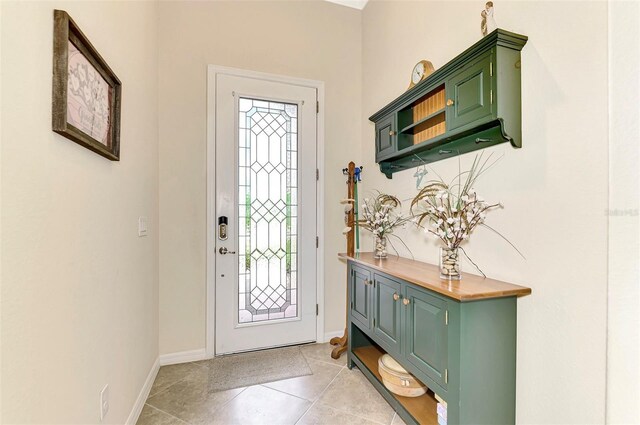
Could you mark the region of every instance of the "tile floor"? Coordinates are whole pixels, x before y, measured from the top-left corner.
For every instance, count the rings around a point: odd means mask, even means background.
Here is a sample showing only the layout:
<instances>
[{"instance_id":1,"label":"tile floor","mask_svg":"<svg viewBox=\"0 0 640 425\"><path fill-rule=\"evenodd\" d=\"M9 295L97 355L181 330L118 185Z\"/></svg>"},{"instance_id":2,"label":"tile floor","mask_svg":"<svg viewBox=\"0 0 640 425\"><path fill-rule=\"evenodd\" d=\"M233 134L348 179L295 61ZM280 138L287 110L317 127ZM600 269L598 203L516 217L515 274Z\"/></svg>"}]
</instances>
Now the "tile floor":
<instances>
[{"instance_id":1,"label":"tile floor","mask_svg":"<svg viewBox=\"0 0 640 425\"><path fill-rule=\"evenodd\" d=\"M346 367L346 353L338 361L330 358L331 345L325 344L314 344L300 347L314 375L305 376L243 388L212 393L208 392L207 361L161 367L137 424L144 425L258 424L263 425L306 424L348 425L405 424L357 368L350 370Z\"/></svg>"}]
</instances>

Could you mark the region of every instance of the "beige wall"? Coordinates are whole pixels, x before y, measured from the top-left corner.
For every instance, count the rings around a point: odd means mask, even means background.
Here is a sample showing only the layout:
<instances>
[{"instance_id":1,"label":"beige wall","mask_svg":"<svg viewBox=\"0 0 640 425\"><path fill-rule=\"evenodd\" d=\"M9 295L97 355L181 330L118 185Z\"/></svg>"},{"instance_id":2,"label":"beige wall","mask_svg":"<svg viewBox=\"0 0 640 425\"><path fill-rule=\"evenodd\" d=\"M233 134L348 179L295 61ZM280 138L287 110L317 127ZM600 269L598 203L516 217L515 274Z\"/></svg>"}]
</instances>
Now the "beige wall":
<instances>
[{"instance_id":1,"label":"beige wall","mask_svg":"<svg viewBox=\"0 0 640 425\"><path fill-rule=\"evenodd\" d=\"M609 262L607 384L607 422L611 424L640 424L640 289L638 285L640 277L640 176L637 172L640 168L640 128L639 124L640 114L637 106L640 102L640 81L637 76L640 65L640 3L611 1L609 8L609 50L610 82L609 101L610 109L609 156Z\"/></svg>"},{"instance_id":2,"label":"beige wall","mask_svg":"<svg viewBox=\"0 0 640 425\"><path fill-rule=\"evenodd\" d=\"M124 423L158 354L158 225L157 2L28 2L3 2L1 27L2 75L2 242L2 423L99 423L99 394L104 384L110 384L110 412L103 423ZM51 131L51 85L53 8L66 9L123 81L123 100L120 162L111 162ZM149 217L149 237L138 238L137 222L140 215Z\"/></svg>"},{"instance_id":3,"label":"beige wall","mask_svg":"<svg viewBox=\"0 0 640 425\"><path fill-rule=\"evenodd\" d=\"M0 29L0 241L2 240L2 195L1 186L2 188L2 148L1 150L2 142L2 133L3 135L2 126L2 77L2 32ZM2 406L3 404L2 389L2 327L0 323L0 423L2 420ZM2 243L0 242L0 320L2 317ZM0 24L2 21L2 16L3 2L0 1Z\"/></svg>"},{"instance_id":4,"label":"beige wall","mask_svg":"<svg viewBox=\"0 0 640 425\"><path fill-rule=\"evenodd\" d=\"M505 144L486 150L504 158L476 185L487 200L503 201L505 209L490 214L487 221L519 247L527 259L523 260L505 243L488 231L478 230L466 250L489 276L533 287L533 294L518 301L517 423L603 423L605 419L606 298L607 292L607 172L607 3L579 2L497 2L495 16L499 26L530 37L522 53L522 86L523 148L518 151ZM437 68L478 40L481 2L388 2L372 1L363 11L363 117L362 156L365 168L363 189L388 191L406 199L415 194L414 169L399 173L389 180L374 170L373 126L366 118L407 89L411 67L421 59L430 59ZM416 258L436 262L437 246L433 240L412 229L405 237ZM458 161L450 160L433 164L433 171L452 178L457 173ZM467 168L474 154L461 157L462 168ZM471 272L473 267L464 263L463 268Z\"/></svg>"},{"instance_id":5,"label":"beige wall","mask_svg":"<svg viewBox=\"0 0 640 425\"><path fill-rule=\"evenodd\" d=\"M336 253L344 248L342 213L337 201L345 190L341 169L349 159L357 159L360 154L361 13L356 10L320 1L286 2L160 2L160 55L159 59L160 93L160 266L160 352L164 354L205 348L206 240L206 80L207 64L219 65L324 81L326 91L325 166L321 173L326 189L324 244L326 308L325 332L338 331L344 328L344 266L336 260Z\"/></svg>"},{"instance_id":6,"label":"beige wall","mask_svg":"<svg viewBox=\"0 0 640 425\"><path fill-rule=\"evenodd\" d=\"M111 388L111 410L105 423L123 423L158 353L158 302L160 313L160 353L168 353L205 348L206 64L215 64L320 80L326 83L325 211L326 333L343 328L344 270L334 254L343 249L342 214L336 201L345 189L340 170L348 159L365 162L363 190L380 189L408 198L414 194L413 170L400 173L389 181L377 171L373 159L373 126L366 118L405 90L411 67L423 57L440 66L478 39L478 2L371 2L363 12L318 2L162 2L159 6L151 2L2 2L0 20L0 120L1 326L1 422L6 423L97 423L99 390L108 382ZM490 214L489 221L526 253L526 262L491 233L478 231L467 250L488 275L533 287L533 295L519 301L518 423L604 423L606 329L607 221L611 229L610 244L608 420L612 423L636 422L638 412L626 408L637 399L637 379L627 365L637 360L637 306L633 297L637 240L627 238L638 225L637 218L605 217L605 208L637 208L637 189L620 169L637 165L637 153L621 141L638 136L611 129L611 151L607 144L607 5L602 2L531 2L501 2L496 7L498 25L531 37L523 52L523 150L503 145L489 150L505 157L477 185L486 198L502 201L506 209ZM52 8L67 9L123 80L122 161L114 164L50 131ZM403 235L417 259L436 261L436 244L411 229ZM623 49L613 50L612 75L629 71L614 64L629 63ZM138 215L150 217L150 236L138 239L136 229ZM448 177L457 171L456 160L434 164L433 170ZM621 26L631 12L619 10L612 15ZM610 168L611 199L607 202L607 174ZM611 93L628 93L627 87L613 86ZM624 34L615 32L611 40L628 41ZM623 126L635 119L630 115L616 122ZM463 168L474 155L462 156Z\"/></svg>"}]
</instances>

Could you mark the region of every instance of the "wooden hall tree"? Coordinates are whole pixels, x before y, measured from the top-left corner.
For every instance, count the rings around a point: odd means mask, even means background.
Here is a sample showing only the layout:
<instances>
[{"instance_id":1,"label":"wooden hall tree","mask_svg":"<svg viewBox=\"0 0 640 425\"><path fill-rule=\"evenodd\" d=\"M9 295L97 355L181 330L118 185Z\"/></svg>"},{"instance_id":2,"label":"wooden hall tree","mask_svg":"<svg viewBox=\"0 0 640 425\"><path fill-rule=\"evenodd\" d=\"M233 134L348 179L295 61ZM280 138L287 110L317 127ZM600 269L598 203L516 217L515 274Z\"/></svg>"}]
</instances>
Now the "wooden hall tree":
<instances>
[{"instance_id":1,"label":"wooden hall tree","mask_svg":"<svg viewBox=\"0 0 640 425\"><path fill-rule=\"evenodd\" d=\"M350 231L346 234L347 244L347 255L353 257L355 254L355 211L356 207L355 198L356 172L355 162L351 161L346 169L343 170L344 174L347 175L347 199L354 200L352 204L353 206L346 214L346 225L350 227ZM348 333L346 324L343 337L335 337L330 340L330 344L335 346L331 353L331 358L338 359L348 348ZM348 290L348 275L345 284L346 291L345 312L346 323L348 323L348 301L349 297Z\"/></svg>"}]
</instances>

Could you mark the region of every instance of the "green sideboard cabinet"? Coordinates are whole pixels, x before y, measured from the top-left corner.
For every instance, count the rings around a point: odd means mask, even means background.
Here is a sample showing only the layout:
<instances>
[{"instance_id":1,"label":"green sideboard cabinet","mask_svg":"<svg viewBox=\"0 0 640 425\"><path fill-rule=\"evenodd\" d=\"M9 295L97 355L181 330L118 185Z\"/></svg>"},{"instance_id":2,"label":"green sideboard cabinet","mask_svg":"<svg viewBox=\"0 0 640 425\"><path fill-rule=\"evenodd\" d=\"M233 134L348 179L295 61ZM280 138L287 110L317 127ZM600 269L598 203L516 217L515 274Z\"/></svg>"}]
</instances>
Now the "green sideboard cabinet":
<instances>
[{"instance_id":1,"label":"green sideboard cabinet","mask_svg":"<svg viewBox=\"0 0 640 425\"><path fill-rule=\"evenodd\" d=\"M375 279L372 283L374 293L372 297L373 311L373 333L384 345L388 351L401 352L400 342L402 341L401 332L402 312L401 303L397 302L400 298L402 287L401 283L395 280L380 275L376 275Z\"/></svg>"},{"instance_id":2,"label":"green sideboard cabinet","mask_svg":"<svg viewBox=\"0 0 640 425\"><path fill-rule=\"evenodd\" d=\"M383 260L375 259L371 253L361 253L354 257L340 256L348 260L349 298L348 330L349 334L348 367L356 365L408 424L437 424L437 403L435 394L447 402L448 424L515 424L516 298L532 293L528 288L464 273L462 281L452 282L440 279L438 268L429 264L397 257ZM429 388L427 394L414 398L395 396L384 387L377 369L377 361L383 353L388 353Z\"/></svg>"},{"instance_id":3,"label":"green sideboard cabinet","mask_svg":"<svg viewBox=\"0 0 640 425\"><path fill-rule=\"evenodd\" d=\"M443 298L407 284L403 296L403 302L407 302L405 309L406 325L404 335L404 355L407 361L427 375L443 389L448 389L448 328L449 303Z\"/></svg>"},{"instance_id":4,"label":"green sideboard cabinet","mask_svg":"<svg viewBox=\"0 0 640 425\"><path fill-rule=\"evenodd\" d=\"M371 284L372 280L371 272L364 268L353 268L350 273L350 308L352 320L359 323L362 328L369 330L372 326L371 301L372 297L371 294L372 288Z\"/></svg>"},{"instance_id":5,"label":"green sideboard cabinet","mask_svg":"<svg viewBox=\"0 0 640 425\"><path fill-rule=\"evenodd\" d=\"M517 148L522 147L521 132L521 67L520 52L527 41L527 37L500 29L496 29L412 88L401 95L369 118L375 125L375 155L381 171L389 178L396 172L506 142Z\"/></svg>"}]
</instances>

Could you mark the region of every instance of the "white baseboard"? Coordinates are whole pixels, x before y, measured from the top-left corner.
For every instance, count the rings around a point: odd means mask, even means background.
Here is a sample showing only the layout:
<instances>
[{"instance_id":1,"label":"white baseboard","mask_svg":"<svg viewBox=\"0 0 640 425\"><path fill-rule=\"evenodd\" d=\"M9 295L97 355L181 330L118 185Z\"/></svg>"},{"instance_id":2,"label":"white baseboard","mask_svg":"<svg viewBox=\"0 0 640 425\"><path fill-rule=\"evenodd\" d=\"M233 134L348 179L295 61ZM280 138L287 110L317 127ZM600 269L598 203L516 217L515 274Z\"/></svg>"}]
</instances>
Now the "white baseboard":
<instances>
[{"instance_id":1,"label":"white baseboard","mask_svg":"<svg viewBox=\"0 0 640 425\"><path fill-rule=\"evenodd\" d=\"M126 421L126 425L135 425L141 413L149 394L158 372L160 366L159 357L154 363L146 379L144 384L132 409L129 416Z\"/></svg>"},{"instance_id":2,"label":"white baseboard","mask_svg":"<svg viewBox=\"0 0 640 425\"><path fill-rule=\"evenodd\" d=\"M207 359L206 351L203 347L202 349L193 350L174 353L171 353L160 355L159 361L161 366L177 364L198 361Z\"/></svg>"},{"instance_id":3,"label":"white baseboard","mask_svg":"<svg viewBox=\"0 0 640 425\"><path fill-rule=\"evenodd\" d=\"M344 333L344 330L339 330L341 331L335 331L326 333L325 332L323 341L318 341L321 342L329 342L331 338L338 337L342 337Z\"/></svg>"}]
</instances>

